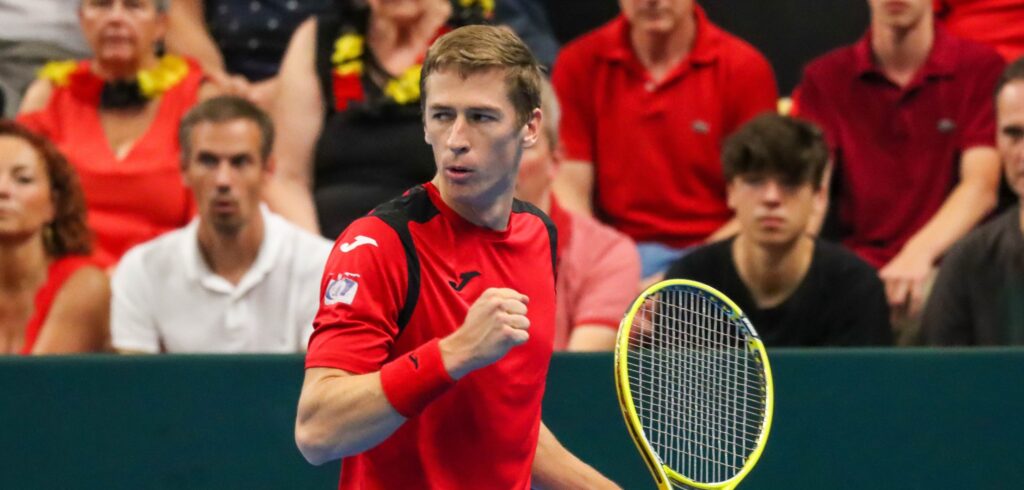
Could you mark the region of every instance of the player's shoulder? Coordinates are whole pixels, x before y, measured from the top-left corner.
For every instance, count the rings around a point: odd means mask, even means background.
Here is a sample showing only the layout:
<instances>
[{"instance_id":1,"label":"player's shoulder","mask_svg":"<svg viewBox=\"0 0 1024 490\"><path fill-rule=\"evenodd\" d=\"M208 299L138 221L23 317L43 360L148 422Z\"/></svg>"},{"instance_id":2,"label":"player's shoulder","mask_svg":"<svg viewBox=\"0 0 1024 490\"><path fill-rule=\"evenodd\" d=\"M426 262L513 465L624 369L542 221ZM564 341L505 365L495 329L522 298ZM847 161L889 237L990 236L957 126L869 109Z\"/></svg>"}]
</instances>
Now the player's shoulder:
<instances>
[{"instance_id":1,"label":"player's shoulder","mask_svg":"<svg viewBox=\"0 0 1024 490\"><path fill-rule=\"evenodd\" d=\"M549 235L557 236L557 228L550 216L546 213L531 203L514 198L512 209L511 219L518 221L515 227L517 231L522 230L526 232L529 228L519 224L523 222L536 225L538 230L542 230Z\"/></svg>"}]
</instances>

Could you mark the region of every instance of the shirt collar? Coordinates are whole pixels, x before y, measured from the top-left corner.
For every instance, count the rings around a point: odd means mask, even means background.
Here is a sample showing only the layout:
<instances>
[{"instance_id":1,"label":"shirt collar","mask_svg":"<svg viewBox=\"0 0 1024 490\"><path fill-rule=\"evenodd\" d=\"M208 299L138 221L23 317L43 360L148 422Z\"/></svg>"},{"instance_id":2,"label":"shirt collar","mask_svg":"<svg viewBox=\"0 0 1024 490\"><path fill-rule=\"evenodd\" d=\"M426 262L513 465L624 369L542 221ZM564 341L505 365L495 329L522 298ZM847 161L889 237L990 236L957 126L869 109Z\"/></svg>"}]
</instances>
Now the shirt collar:
<instances>
[{"instance_id":1,"label":"shirt collar","mask_svg":"<svg viewBox=\"0 0 1024 490\"><path fill-rule=\"evenodd\" d=\"M711 63L717 60L720 51L719 34L716 27L710 21L701 7L694 2L693 9L693 14L695 18L696 35L690 52L682 62L698 65ZM603 58L612 61L619 61L636 60L636 56L631 42L629 21L620 13L611 23L610 37L605 44L609 46L608 50L602 53Z\"/></svg>"},{"instance_id":2,"label":"shirt collar","mask_svg":"<svg viewBox=\"0 0 1024 490\"><path fill-rule=\"evenodd\" d=\"M199 283L205 287L223 292L234 292L242 294L261 281L272 269L281 248L282 234L280 218L270 212L266 205L260 204L260 211L264 225L263 236L257 257L253 264L239 282L237 286L233 286L224 279L214 273L206 262L199 247L198 232L200 217L196 217L183 229L184 235L182 254L184 271L188 279Z\"/></svg>"},{"instance_id":3,"label":"shirt collar","mask_svg":"<svg viewBox=\"0 0 1024 490\"><path fill-rule=\"evenodd\" d=\"M950 76L954 74L956 61L955 60L956 50L951 36L940 26L936 26L932 47L924 64L915 78L923 78L933 76ZM868 74L883 74L876 62L871 44L871 31L870 27L854 47L854 64L857 73L862 76Z\"/></svg>"}]
</instances>

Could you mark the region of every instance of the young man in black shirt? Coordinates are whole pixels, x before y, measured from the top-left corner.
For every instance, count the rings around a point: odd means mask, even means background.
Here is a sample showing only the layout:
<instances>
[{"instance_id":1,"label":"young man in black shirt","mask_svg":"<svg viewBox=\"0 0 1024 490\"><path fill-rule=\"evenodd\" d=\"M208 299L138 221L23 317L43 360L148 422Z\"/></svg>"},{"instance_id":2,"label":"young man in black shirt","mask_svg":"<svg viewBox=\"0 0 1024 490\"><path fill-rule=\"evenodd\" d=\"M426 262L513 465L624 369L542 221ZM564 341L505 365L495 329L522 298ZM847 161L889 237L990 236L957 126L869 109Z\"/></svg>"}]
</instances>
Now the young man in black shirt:
<instances>
[{"instance_id":1,"label":"young man in black shirt","mask_svg":"<svg viewBox=\"0 0 1024 490\"><path fill-rule=\"evenodd\" d=\"M828 157L828 151L820 132L810 124L788 117L766 114L748 123L727 140L722 155L729 204L740 224L740 233L729 239L702 247L683 257L671 266L665 277L691 279L706 283L728 295L746 313L768 346L827 346L888 345L892 342L888 308L883 286L874 269L851 252L837 245L817 240L807 232L814 220L823 215L826 202L822 183Z\"/></svg>"}]
</instances>

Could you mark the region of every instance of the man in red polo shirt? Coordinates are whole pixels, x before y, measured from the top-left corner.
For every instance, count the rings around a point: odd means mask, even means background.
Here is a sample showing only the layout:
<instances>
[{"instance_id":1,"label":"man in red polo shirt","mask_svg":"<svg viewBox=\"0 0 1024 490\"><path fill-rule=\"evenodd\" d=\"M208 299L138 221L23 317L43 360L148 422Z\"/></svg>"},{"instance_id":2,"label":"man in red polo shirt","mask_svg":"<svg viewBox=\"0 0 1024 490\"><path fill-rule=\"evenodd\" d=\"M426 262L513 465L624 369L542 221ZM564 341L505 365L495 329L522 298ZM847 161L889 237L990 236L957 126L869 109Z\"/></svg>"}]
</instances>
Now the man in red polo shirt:
<instances>
[{"instance_id":1,"label":"man in red polo shirt","mask_svg":"<svg viewBox=\"0 0 1024 490\"><path fill-rule=\"evenodd\" d=\"M859 43L832 51L809 64L795 96L795 112L819 124L825 132L834 156L832 211L825 228L880 271L896 320L917 317L937 261L951 244L973 227L995 206L1000 175L999 158L994 147L994 120L992 92L1004 62L992 48L956 38L934 24L931 0L870 0L871 26Z\"/></svg>"},{"instance_id":2,"label":"man in red polo shirt","mask_svg":"<svg viewBox=\"0 0 1024 490\"><path fill-rule=\"evenodd\" d=\"M766 59L752 47L709 22L702 9L691 0L620 0L621 16L565 46L556 62L552 79L563 110L560 132L566 156L555 185L555 191L567 209L592 213L637 241L645 278L662 271L688 247L712 237L723 237L736 231L735 223L725 227L732 215L726 203L719 153L721 141L754 115L775 108L777 93L773 72Z\"/></svg>"},{"instance_id":3,"label":"man in red polo shirt","mask_svg":"<svg viewBox=\"0 0 1024 490\"><path fill-rule=\"evenodd\" d=\"M425 141L431 145L438 170L434 179L352 223L340 236L326 266L321 286L321 303L307 353L306 376L299 402L295 438L304 456L315 464L343 457L339 489L444 489L617 488L613 484L565 450L541 422L541 404L554 337L556 233L550 219L534 207L512 198L522 150L536 143L542 117L539 101L540 67L528 49L510 30L488 26L468 26L441 36L428 51L422 70Z\"/></svg>"}]
</instances>

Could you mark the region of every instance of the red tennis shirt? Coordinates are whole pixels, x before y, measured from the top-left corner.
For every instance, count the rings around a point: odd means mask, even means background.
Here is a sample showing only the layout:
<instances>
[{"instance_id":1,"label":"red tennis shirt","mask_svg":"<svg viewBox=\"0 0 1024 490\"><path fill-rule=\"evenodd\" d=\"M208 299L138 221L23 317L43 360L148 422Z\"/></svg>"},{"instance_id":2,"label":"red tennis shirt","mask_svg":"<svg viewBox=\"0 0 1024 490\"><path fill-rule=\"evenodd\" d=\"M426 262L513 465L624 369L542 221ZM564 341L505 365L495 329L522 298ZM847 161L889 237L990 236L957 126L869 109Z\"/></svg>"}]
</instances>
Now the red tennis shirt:
<instances>
[{"instance_id":1,"label":"red tennis shirt","mask_svg":"<svg viewBox=\"0 0 1024 490\"><path fill-rule=\"evenodd\" d=\"M821 125L834 154L835 169L832 179L837 194L831 205L837 206L839 239L876 268L882 267L898 253L908 239L933 217L957 182L961 153L974 146L994 146L995 131L993 89L1005 63L992 48L951 36L937 27L933 46L925 63L904 89L889 80L875 64L868 33L856 44L835 50L809 63L795 95L795 113Z\"/></svg>"},{"instance_id":2,"label":"red tennis shirt","mask_svg":"<svg viewBox=\"0 0 1024 490\"><path fill-rule=\"evenodd\" d=\"M712 24L698 6L694 5L697 33L691 52L659 82L653 82L631 47L628 21L622 16L566 45L556 61L552 80L562 106L560 137L568 159L593 163L595 172L594 207L601 219L639 242L661 242L678 248L702 241L733 216L726 203L726 187L719 158L721 141L747 120L776 106L777 91L771 66L756 49Z\"/></svg>"},{"instance_id":3,"label":"red tennis shirt","mask_svg":"<svg viewBox=\"0 0 1024 490\"><path fill-rule=\"evenodd\" d=\"M513 288L529 297L530 339L493 364L468 374L378 446L343 460L339 489L443 488L448 489L529 489L541 418L541 402L554 341L556 230L546 215L529 205L516 200L507 230L498 232L471 224L445 205L434 185L427 183L354 222L342 233L328 260L321 287L321 307L315 319L305 367L331 367L358 374L378 371L382 365L435 338L445 337L460 327L471 304L489 287Z\"/></svg>"},{"instance_id":4,"label":"red tennis shirt","mask_svg":"<svg viewBox=\"0 0 1024 490\"><path fill-rule=\"evenodd\" d=\"M952 34L993 47L1002 55L1007 62L1011 62L1024 54L1024 3L1020 0L934 0L934 7L938 18Z\"/></svg>"}]
</instances>

